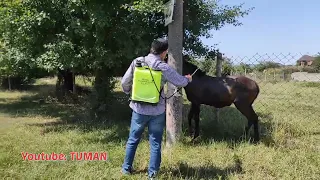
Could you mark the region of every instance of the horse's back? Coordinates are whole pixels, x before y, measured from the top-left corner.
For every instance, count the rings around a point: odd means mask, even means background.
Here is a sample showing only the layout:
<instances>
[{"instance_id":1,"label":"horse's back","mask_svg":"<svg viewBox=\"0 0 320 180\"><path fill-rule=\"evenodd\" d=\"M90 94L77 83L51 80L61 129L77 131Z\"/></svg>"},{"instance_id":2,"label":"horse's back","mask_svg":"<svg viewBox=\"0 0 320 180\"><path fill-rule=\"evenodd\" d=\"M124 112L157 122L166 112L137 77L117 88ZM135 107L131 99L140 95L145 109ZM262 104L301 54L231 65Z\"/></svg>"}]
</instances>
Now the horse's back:
<instances>
[{"instance_id":1,"label":"horse's back","mask_svg":"<svg viewBox=\"0 0 320 180\"><path fill-rule=\"evenodd\" d=\"M257 83L253 80L245 76L238 76L236 79L237 82L242 84L243 85L249 89L247 90L252 90L256 91L259 90L259 87Z\"/></svg>"},{"instance_id":2,"label":"horse's back","mask_svg":"<svg viewBox=\"0 0 320 180\"><path fill-rule=\"evenodd\" d=\"M185 88L188 100L196 104L202 104L211 105L219 108L230 105L238 100L246 101L249 103L253 102L257 96L259 92L259 88L256 82L247 77L243 76L226 76L220 77L204 76L198 79L195 79Z\"/></svg>"},{"instance_id":3,"label":"horse's back","mask_svg":"<svg viewBox=\"0 0 320 180\"><path fill-rule=\"evenodd\" d=\"M237 94L237 100L239 99L248 101L250 104L254 102L254 101L257 97L260 91L258 84L253 80L245 76L239 75L241 76L232 76L231 78L235 79L236 83L235 90L236 88Z\"/></svg>"},{"instance_id":4,"label":"horse's back","mask_svg":"<svg viewBox=\"0 0 320 180\"><path fill-rule=\"evenodd\" d=\"M185 88L187 94L187 98L192 102L196 104L202 104L211 105L217 107L222 107L231 105L233 101L232 95L230 96L232 90L231 86L235 86L235 82L234 80L234 85L230 82L228 82L232 79L227 79L220 77L216 77L206 76L199 79L196 79L188 85L189 86Z\"/></svg>"}]
</instances>

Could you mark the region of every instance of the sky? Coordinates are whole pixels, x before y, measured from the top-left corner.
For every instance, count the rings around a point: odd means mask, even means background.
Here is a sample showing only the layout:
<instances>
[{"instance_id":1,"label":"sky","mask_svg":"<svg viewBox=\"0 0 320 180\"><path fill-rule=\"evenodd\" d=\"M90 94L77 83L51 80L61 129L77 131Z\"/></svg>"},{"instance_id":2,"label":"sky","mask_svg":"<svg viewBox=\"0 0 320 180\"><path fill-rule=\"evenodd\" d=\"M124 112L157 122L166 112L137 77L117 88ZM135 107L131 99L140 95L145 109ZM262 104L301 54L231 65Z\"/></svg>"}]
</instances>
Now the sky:
<instances>
[{"instance_id":1,"label":"sky","mask_svg":"<svg viewBox=\"0 0 320 180\"><path fill-rule=\"evenodd\" d=\"M284 64L295 64L297 59L305 54L310 55L314 55L320 52L320 0L247 0L221 0L220 3L224 5L237 5L243 3L245 8L254 7L253 11L239 20L244 24L240 26L227 25L218 31L211 31L213 38L208 39L202 38L204 44L210 45L218 44L217 48L228 57L236 58L233 60L255 64L260 60L270 60Z\"/></svg>"}]
</instances>

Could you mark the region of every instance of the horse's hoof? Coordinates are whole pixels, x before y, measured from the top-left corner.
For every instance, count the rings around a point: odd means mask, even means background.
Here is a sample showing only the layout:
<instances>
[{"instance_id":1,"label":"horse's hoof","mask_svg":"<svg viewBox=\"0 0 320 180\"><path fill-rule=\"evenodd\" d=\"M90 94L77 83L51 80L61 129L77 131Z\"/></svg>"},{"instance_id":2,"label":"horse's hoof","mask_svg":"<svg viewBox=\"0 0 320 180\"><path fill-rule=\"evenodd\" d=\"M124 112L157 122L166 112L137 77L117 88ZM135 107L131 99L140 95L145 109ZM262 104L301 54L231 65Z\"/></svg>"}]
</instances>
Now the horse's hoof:
<instances>
[{"instance_id":1,"label":"horse's hoof","mask_svg":"<svg viewBox=\"0 0 320 180\"><path fill-rule=\"evenodd\" d=\"M253 145L257 145L259 142L260 141L252 140L251 141L252 146Z\"/></svg>"},{"instance_id":2,"label":"horse's hoof","mask_svg":"<svg viewBox=\"0 0 320 180\"><path fill-rule=\"evenodd\" d=\"M192 144L196 143L196 141L201 137L199 136L195 137L193 137L191 141L191 143L194 143Z\"/></svg>"},{"instance_id":3,"label":"horse's hoof","mask_svg":"<svg viewBox=\"0 0 320 180\"><path fill-rule=\"evenodd\" d=\"M253 142L254 144L258 144L260 141L260 139L254 139Z\"/></svg>"},{"instance_id":4,"label":"horse's hoof","mask_svg":"<svg viewBox=\"0 0 320 180\"><path fill-rule=\"evenodd\" d=\"M195 134L193 138L194 141L196 139L199 138L199 134Z\"/></svg>"},{"instance_id":5,"label":"horse's hoof","mask_svg":"<svg viewBox=\"0 0 320 180\"><path fill-rule=\"evenodd\" d=\"M194 137L195 140L198 136L199 138L199 133L195 132Z\"/></svg>"},{"instance_id":6,"label":"horse's hoof","mask_svg":"<svg viewBox=\"0 0 320 180\"><path fill-rule=\"evenodd\" d=\"M260 140L260 139L259 135L257 138L257 136L253 138L253 142L254 144L258 144Z\"/></svg>"},{"instance_id":7,"label":"horse's hoof","mask_svg":"<svg viewBox=\"0 0 320 180\"><path fill-rule=\"evenodd\" d=\"M258 144L260 140L254 139L255 138L250 138L249 141L250 144L257 145Z\"/></svg>"}]
</instances>

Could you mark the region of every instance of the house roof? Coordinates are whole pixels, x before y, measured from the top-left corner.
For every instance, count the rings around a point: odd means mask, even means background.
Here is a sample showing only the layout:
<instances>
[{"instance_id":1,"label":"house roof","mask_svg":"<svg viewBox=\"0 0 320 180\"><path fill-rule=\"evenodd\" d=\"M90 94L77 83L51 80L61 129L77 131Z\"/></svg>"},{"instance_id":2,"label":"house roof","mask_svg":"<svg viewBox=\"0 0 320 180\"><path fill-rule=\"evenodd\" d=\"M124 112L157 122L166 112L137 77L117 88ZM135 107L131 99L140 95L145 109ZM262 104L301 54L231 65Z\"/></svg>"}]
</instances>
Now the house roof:
<instances>
[{"instance_id":1,"label":"house roof","mask_svg":"<svg viewBox=\"0 0 320 180\"><path fill-rule=\"evenodd\" d=\"M303 55L298 61L298 62L301 61L314 61L315 57L314 57L307 55Z\"/></svg>"}]
</instances>

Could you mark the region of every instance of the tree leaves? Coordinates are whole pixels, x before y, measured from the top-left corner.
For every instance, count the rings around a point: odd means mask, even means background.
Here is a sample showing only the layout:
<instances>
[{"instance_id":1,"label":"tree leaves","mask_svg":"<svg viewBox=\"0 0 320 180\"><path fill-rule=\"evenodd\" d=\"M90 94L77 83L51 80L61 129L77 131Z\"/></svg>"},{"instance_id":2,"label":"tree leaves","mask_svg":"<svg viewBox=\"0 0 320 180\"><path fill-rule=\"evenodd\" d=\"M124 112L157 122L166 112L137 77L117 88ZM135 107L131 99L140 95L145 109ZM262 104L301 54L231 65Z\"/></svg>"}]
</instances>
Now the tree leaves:
<instances>
[{"instance_id":1,"label":"tree leaves","mask_svg":"<svg viewBox=\"0 0 320 180\"><path fill-rule=\"evenodd\" d=\"M11 46L15 48L27 57L26 64L36 65L49 71L59 68L73 68L74 70L83 74L93 73L95 70L103 68L116 69L123 67L123 64L128 64L135 57L147 54L152 40L160 36L165 36L169 30L164 25L164 16L163 12L166 1L152 0L137 0L133 1L125 0L112 1L92 0L29 0L21 1L15 0L13 4L6 0L4 8L1 8L0 32L2 32L1 39L5 39ZM236 26L242 25L237 18L243 17L249 13L252 9L242 10L244 5L232 6L221 5L219 1L213 0L210 1L198 0L184 2L184 49L187 53L202 56L206 55L209 50L200 40L201 37L211 37L210 30L219 30L227 24L232 24Z\"/></svg>"},{"instance_id":2,"label":"tree leaves","mask_svg":"<svg viewBox=\"0 0 320 180\"><path fill-rule=\"evenodd\" d=\"M315 58L312 64L312 68L313 66L314 68L316 71L316 72L320 73L320 52L319 55L315 57Z\"/></svg>"}]
</instances>

